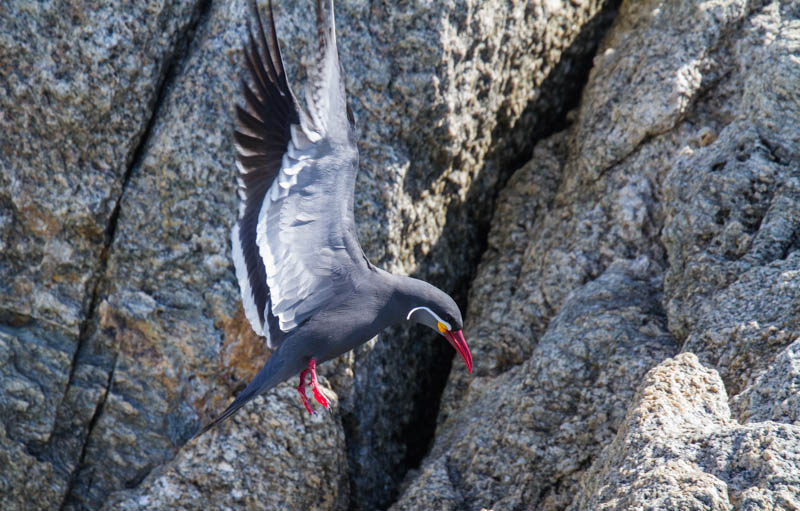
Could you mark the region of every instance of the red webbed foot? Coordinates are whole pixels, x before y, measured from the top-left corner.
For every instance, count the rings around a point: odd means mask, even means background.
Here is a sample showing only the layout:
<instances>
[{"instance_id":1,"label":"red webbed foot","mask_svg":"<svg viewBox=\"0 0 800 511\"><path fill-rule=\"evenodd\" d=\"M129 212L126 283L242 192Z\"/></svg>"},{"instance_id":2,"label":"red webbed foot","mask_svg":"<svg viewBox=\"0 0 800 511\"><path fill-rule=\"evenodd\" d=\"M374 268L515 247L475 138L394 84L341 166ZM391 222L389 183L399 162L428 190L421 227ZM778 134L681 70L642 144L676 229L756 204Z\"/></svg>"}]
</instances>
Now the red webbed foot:
<instances>
[{"instance_id":1,"label":"red webbed foot","mask_svg":"<svg viewBox=\"0 0 800 511\"><path fill-rule=\"evenodd\" d=\"M308 367L300 373L300 382L296 389L300 395L306 410L311 414L315 414L306 395L305 390L306 383L305 382L306 376L309 372L311 377L308 384L312 389L316 401L327 409L329 405L327 400L320 390L315 370L316 368L316 362L313 358L309 360Z\"/></svg>"},{"instance_id":2,"label":"red webbed foot","mask_svg":"<svg viewBox=\"0 0 800 511\"><path fill-rule=\"evenodd\" d=\"M326 409L330 407L327 400L320 390L319 387L315 370L316 366L316 361L312 358L309 362L309 369L311 373L311 379L310 384L312 388L314 396L318 403L325 407Z\"/></svg>"},{"instance_id":3,"label":"red webbed foot","mask_svg":"<svg viewBox=\"0 0 800 511\"><path fill-rule=\"evenodd\" d=\"M300 373L300 382L298 386L297 385L297 390L300 395L304 405L309 414L313 414L314 413L309 401L305 393L305 379L306 375L309 371L307 368Z\"/></svg>"}]
</instances>

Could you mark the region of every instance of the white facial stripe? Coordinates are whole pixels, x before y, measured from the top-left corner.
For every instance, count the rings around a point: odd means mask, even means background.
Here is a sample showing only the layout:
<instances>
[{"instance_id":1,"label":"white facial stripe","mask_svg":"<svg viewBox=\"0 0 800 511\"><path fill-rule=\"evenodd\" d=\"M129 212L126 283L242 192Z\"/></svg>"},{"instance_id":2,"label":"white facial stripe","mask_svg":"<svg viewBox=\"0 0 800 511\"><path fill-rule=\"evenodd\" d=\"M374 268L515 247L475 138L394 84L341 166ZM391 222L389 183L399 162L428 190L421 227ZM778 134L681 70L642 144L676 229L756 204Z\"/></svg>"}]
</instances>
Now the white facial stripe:
<instances>
[{"instance_id":1,"label":"white facial stripe","mask_svg":"<svg viewBox=\"0 0 800 511\"><path fill-rule=\"evenodd\" d=\"M409 311L408 315L407 316L407 320L410 320L411 315L418 310L422 309L425 310L435 317L437 316L428 308L426 307L416 307Z\"/></svg>"},{"instance_id":2,"label":"white facial stripe","mask_svg":"<svg viewBox=\"0 0 800 511\"><path fill-rule=\"evenodd\" d=\"M426 311L430 314L439 322L440 322L446 326L448 331L452 329L451 324L447 322L442 319L430 309L428 307L420 306L422 307L417 307L408 312L407 320L410 320L411 315L418 310L422 309Z\"/></svg>"}]
</instances>

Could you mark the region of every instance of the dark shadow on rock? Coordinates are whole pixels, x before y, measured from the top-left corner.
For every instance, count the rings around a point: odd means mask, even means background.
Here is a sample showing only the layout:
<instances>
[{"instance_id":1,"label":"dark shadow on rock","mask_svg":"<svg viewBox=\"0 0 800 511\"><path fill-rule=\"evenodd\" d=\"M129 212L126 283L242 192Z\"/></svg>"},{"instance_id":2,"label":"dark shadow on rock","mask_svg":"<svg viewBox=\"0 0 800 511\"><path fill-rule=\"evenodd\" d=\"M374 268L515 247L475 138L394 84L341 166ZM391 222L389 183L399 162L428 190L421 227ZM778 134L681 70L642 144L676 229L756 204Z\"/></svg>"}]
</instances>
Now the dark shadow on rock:
<instances>
[{"instance_id":1,"label":"dark shadow on rock","mask_svg":"<svg viewBox=\"0 0 800 511\"><path fill-rule=\"evenodd\" d=\"M418 467L433 443L440 402L452 364L463 365L451 347L438 336L418 327L386 329L372 351L355 369L355 413L344 415L351 483L351 510L385 509L395 500L407 471ZM516 123L500 118L492 134L492 148L486 157L486 163L470 186L464 201L453 200L448 210L443 234L427 254L417 258L420 270L412 276L427 280L450 293L463 311L467 311L467 297L470 285L487 242L487 237L497 195L515 170L530 159L534 146L539 140L563 129L569 124L567 113L578 105L582 89L587 80L596 48L614 19L620 2L613 0L588 22L540 87L542 93L529 103ZM419 184L420 172L415 172L413 165L404 184L405 191L415 200L428 186ZM447 261L455 258L467 259L468 272L449 272ZM445 192L457 196L459 186L448 183ZM368 381L380 377L385 383L370 389ZM375 390L384 391L376 397Z\"/></svg>"}]
</instances>

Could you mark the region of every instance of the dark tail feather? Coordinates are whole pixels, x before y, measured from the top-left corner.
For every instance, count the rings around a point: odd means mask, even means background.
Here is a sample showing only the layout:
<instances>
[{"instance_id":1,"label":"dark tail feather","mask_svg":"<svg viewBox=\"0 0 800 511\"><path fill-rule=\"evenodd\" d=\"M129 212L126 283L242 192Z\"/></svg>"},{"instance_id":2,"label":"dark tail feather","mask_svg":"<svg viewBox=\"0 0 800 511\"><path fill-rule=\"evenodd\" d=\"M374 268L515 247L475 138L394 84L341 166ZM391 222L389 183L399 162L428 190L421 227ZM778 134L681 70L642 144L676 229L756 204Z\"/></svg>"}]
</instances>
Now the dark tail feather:
<instances>
[{"instance_id":1,"label":"dark tail feather","mask_svg":"<svg viewBox=\"0 0 800 511\"><path fill-rule=\"evenodd\" d=\"M224 412L200 430L194 437L195 438L199 437L217 425L223 422L230 417L255 396L255 395L245 397L243 391Z\"/></svg>"},{"instance_id":2,"label":"dark tail feather","mask_svg":"<svg viewBox=\"0 0 800 511\"><path fill-rule=\"evenodd\" d=\"M247 386L236 398L221 415L216 418L200 430L193 438L197 438L205 433L212 428L228 419L247 403L259 395L268 391L289 377L291 375L282 375L283 363L276 350L254 379Z\"/></svg>"}]
</instances>

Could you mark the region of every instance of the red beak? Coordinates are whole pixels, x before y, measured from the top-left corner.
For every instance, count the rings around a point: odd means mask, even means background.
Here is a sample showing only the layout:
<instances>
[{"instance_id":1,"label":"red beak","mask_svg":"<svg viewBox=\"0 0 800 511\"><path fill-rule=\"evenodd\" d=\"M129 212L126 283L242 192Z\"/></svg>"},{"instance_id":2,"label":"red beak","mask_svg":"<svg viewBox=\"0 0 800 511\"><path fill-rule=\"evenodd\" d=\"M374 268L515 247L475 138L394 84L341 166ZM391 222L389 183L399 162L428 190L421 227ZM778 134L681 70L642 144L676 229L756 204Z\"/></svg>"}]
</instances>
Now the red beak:
<instances>
[{"instance_id":1,"label":"red beak","mask_svg":"<svg viewBox=\"0 0 800 511\"><path fill-rule=\"evenodd\" d=\"M452 346L457 350L464 360L467 366L468 371L471 373L473 364L470 351L461 330L457 331L447 331L443 333Z\"/></svg>"}]
</instances>

